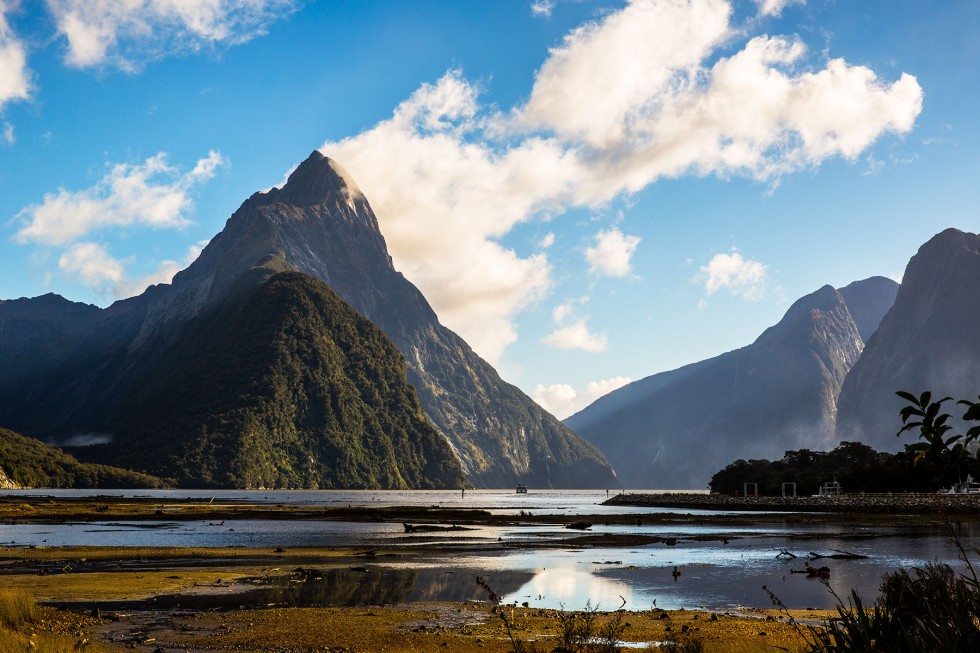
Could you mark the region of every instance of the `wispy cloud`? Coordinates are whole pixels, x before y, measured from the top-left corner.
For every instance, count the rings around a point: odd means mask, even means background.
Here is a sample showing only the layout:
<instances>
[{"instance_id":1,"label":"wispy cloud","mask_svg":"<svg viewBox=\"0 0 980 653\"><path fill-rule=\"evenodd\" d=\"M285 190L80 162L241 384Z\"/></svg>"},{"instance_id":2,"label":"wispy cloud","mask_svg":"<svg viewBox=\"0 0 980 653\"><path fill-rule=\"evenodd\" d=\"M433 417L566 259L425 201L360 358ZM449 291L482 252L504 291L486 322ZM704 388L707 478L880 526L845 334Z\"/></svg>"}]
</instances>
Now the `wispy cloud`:
<instances>
[{"instance_id":1,"label":"wispy cloud","mask_svg":"<svg viewBox=\"0 0 980 653\"><path fill-rule=\"evenodd\" d=\"M761 15L766 16L773 16L778 17L787 6L795 4L802 5L806 3L806 0L754 0L757 6Z\"/></svg>"},{"instance_id":2,"label":"wispy cloud","mask_svg":"<svg viewBox=\"0 0 980 653\"><path fill-rule=\"evenodd\" d=\"M392 117L351 138L324 143L322 150L349 170L374 206L397 267L419 286L441 318L491 361L516 338L515 315L546 295L551 286L550 267L544 252L524 257L499 243L516 225L542 215L556 216L573 207L596 207L662 179L688 175L744 176L778 186L779 177L816 166L832 156L855 160L884 133L908 133L921 110L922 90L914 77L904 73L893 83L881 79L868 67L809 56L803 43L795 38L746 35L731 26L732 5L726 0L634 0L625 7L574 29L544 60L524 103L503 112L480 102L478 88L453 69L434 84L425 84L394 110Z\"/></svg>"},{"instance_id":3,"label":"wispy cloud","mask_svg":"<svg viewBox=\"0 0 980 653\"><path fill-rule=\"evenodd\" d=\"M599 398L629 383L631 378L623 376L618 376L608 379L588 383L584 390L579 391L567 384L557 384L546 386L541 384L537 385L533 394L534 400L543 408L559 419L563 419L583 409Z\"/></svg>"},{"instance_id":4,"label":"wispy cloud","mask_svg":"<svg viewBox=\"0 0 980 653\"><path fill-rule=\"evenodd\" d=\"M191 190L213 177L219 168L227 166L229 162L218 152L212 149L206 157L199 160L193 169L185 173L167 163L166 154L160 153L137 165L116 164L92 187L78 191L59 190L45 195L43 202L23 208L15 218L24 224L14 236L19 243L31 242L51 246L64 246L87 236L93 232L109 228L141 226L159 229L184 227L189 223L187 216L193 206Z\"/></svg>"},{"instance_id":5,"label":"wispy cloud","mask_svg":"<svg viewBox=\"0 0 980 653\"><path fill-rule=\"evenodd\" d=\"M122 259L114 258L105 244L92 242L81 242L73 244L62 253L58 261L59 268L66 277L87 287L96 294L106 299L120 299L140 294L151 285L171 282L175 274L194 261L199 255L208 241L202 241L190 246L182 260L166 260L161 262L156 270L146 275L132 279L127 276L126 268L134 262L133 258Z\"/></svg>"},{"instance_id":6,"label":"wispy cloud","mask_svg":"<svg viewBox=\"0 0 980 653\"><path fill-rule=\"evenodd\" d=\"M270 23L291 13L299 4L299 0L128 0L124 2L85 0L46 0L59 34L67 40L66 63L79 69L109 65L126 70L136 70L145 62L183 51L198 51L204 48L224 44L232 45L242 43L264 33Z\"/></svg>"},{"instance_id":7,"label":"wispy cloud","mask_svg":"<svg viewBox=\"0 0 980 653\"><path fill-rule=\"evenodd\" d=\"M555 6L555 0L533 0L531 4L531 11L533 16L550 17Z\"/></svg>"},{"instance_id":8,"label":"wispy cloud","mask_svg":"<svg viewBox=\"0 0 980 653\"><path fill-rule=\"evenodd\" d=\"M91 242L81 242L73 245L60 256L58 263L60 268L67 276L80 282L100 295L107 296L112 294L112 290L124 279L124 264L119 260L111 256L106 246L102 244Z\"/></svg>"}]
</instances>

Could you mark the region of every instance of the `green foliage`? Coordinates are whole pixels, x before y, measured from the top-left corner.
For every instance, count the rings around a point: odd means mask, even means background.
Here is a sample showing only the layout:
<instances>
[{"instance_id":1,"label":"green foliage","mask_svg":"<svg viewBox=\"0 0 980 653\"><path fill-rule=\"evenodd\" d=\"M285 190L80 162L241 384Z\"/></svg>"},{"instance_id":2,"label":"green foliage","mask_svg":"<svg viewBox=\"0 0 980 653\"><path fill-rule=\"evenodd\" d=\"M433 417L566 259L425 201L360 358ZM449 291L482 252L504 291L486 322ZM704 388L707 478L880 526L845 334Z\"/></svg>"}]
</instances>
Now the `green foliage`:
<instances>
[{"instance_id":1,"label":"green foliage","mask_svg":"<svg viewBox=\"0 0 980 653\"><path fill-rule=\"evenodd\" d=\"M779 461L757 460L737 460L715 474L710 481L712 491L729 494L742 493L745 482L758 483L760 495L781 495L782 483L796 482L798 494L807 495L814 494L825 482L836 479L849 492L883 492L932 491L941 486L941 466L931 461L914 464L914 454L908 453L893 454L878 452L864 444L853 442L843 442L831 452L819 452L803 449L785 452L784 457ZM980 478L980 465L974 460L971 466L965 467Z\"/></svg>"},{"instance_id":2,"label":"green foliage","mask_svg":"<svg viewBox=\"0 0 980 653\"><path fill-rule=\"evenodd\" d=\"M7 429L0 428L0 468L12 480L22 487L43 488L147 488L166 487L166 483L159 478L106 465L83 463L58 448L47 445L38 440L21 435Z\"/></svg>"},{"instance_id":3,"label":"green foliage","mask_svg":"<svg viewBox=\"0 0 980 653\"><path fill-rule=\"evenodd\" d=\"M114 461L179 478L184 485L233 487L370 488L393 489L459 487L464 476L446 439L428 422L414 389L406 381L406 363L397 348L378 328L340 299L326 284L301 273L281 273L188 325L159 363L142 395L122 412L127 416L116 427L119 437L111 453Z\"/></svg>"},{"instance_id":4,"label":"green foliage","mask_svg":"<svg viewBox=\"0 0 980 653\"><path fill-rule=\"evenodd\" d=\"M902 408L900 414L904 425L897 434L898 438L907 431L918 429L920 441L905 445L906 452L913 454L915 462L927 460L945 469L955 470L957 479L961 478L963 467L976 460L969 446L980 437L980 424L968 429L965 434L950 434L953 428L948 422L951 418L951 414L941 412L943 403L954 400L950 397L945 397L937 401L932 401L932 392L925 391L918 397L911 393L899 390L896 394L910 403ZM980 421L980 401L974 402L959 399L955 404L966 406L962 419L966 421Z\"/></svg>"},{"instance_id":5,"label":"green foliage","mask_svg":"<svg viewBox=\"0 0 980 653\"><path fill-rule=\"evenodd\" d=\"M911 574L903 570L886 575L881 583L879 599L871 606L865 606L856 592L852 591L850 604L846 605L838 598L837 615L826 623L825 628L808 628L810 651L814 653L929 653L941 651L945 653L971 653L980 650L980 586L971 566L970 575L958 577L947 564L931 563Z\"/></svg>"}]
</instances>

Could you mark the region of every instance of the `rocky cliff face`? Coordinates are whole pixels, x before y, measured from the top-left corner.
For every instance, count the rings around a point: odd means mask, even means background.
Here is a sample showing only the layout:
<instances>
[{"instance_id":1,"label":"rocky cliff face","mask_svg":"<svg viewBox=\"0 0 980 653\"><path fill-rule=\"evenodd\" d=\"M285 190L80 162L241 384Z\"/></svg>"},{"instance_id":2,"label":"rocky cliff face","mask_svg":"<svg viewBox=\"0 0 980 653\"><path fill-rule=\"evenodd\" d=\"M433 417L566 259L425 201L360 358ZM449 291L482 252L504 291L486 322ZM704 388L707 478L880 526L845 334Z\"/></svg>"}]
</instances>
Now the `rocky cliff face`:
<instances>
[{"instance_id":1,"label":"rocky cliff face","mask_svg":"<svg viewBox=\"0 0 980 653\"><path fill-rule=\"evenodd\" d=\"M704 488L712 474L737 458L780 457L785 450L800 448L826 449L833 445L837 396L847 374L862 353L864 343L853 313L859 313L865 329L872 329L898 284L878 278L854 284L839 292L828 285L794 303L779 323L765 331L752 345L705 361L643 379L609 394L565 422L597 445L609 458L627 487L672 488ZM852 313L845 293L856 307Z\"/></svg>"},{"instance_id":2,"label":"rocky cliff face","mask_svg":"<svg viewBox=\"0 0 980 653\"><path fill-rule=\"evenodd\" d=\"M980 394L980 250L980 235L947 228L924 244L910 261L893 307L885 317L843 385L838 405L837 435L840 439L861 441L881 450L896 451L911 440L911 436L895 437L901 426L899 410L905 403L894 394L898 389L917 393L930 389L936 397L975 398Z\"/></svg>"},{"instance_id":3,"label":"rocky cliff face","mask_svg":"<svg viewBox=\"0 0 980 653\"><path fill-rule=\"evenodd\" d=\"M552 417L512 385L506 383L455 334L441 325L421 293L394 268L368 201L338 165L315 151L291 176L283 188L253 195L241 206L193 264L177 275L171 285L152 287L139 297L117 303L92 317L89 330L75 338L62 338L56 331L51 335L52 367L47 371L20 366L16 372L0 370L0 387L9 389L0 399L0 422L39 436L62 437L66 433L101 431L126 421L124 412L131 389L147 384L151 372L190 322L234 297L241 296L277 272L297 271L322 281L387 334L407 361L409 382L416 388L427 416L448 439L470 480L478 486L505 487L521 481L539 487L617 487L615 473L598 450ZM9 356L30 356L35 346L18 342ZM73 342L69 355L58 349L63 339ZM61 306L55 321L67 319L67 309ZM0 326L8 312L0 305Z\"/></svg>"}]
</instances>

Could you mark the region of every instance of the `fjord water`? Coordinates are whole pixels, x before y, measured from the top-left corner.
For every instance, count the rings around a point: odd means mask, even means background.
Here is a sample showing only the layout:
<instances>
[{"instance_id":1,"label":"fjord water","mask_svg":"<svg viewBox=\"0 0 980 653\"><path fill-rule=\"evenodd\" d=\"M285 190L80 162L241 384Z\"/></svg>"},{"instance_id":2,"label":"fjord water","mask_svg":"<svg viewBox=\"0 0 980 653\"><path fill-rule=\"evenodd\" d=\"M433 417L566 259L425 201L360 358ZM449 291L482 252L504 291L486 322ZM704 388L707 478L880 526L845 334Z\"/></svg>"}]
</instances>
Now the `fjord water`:
<instances>
[{"instance_id":1,"label":"fjord water","mask_svg":"<svg viewBox=\"0 0 980 653\"><path fill-rule=\"evenodd\" d=\"M285 604L320 605L337 601L339 587L346 601L368 603L419 600L475 600L483 598L472 577L486 575L506 600L538 607L580 609L589 601L602 609L707 608L770 607L770 598L761 586L766 585L790 608L831 608L835 601L824 584L791 571L804 569L804 561L775 557L784 548L802 557L811 551L827 553L837 548L869 557L861 560L821 560L813 564L831 567L830 588L845 598L853 587L867 600L875 595L883 573L941 560L963 570L955 543L947 528L934 525L857 527L795 520L788 524L782 516L765 515L731 528L698 523L697 517L732 513L684 510L695 518L686 523L643 524L643 514L673 512L665 509L603 506L605 491L532 491L527 496L499 490L390 492L378 491L77 491L73 490L7 491L30 501L47 496L136 496L158 498L162 505L185 498L256 502L297 506L434 506L449 508L478 508L516 516L520 513L598 516L590 532L597 534L640 534L677 538L677 544L594 548L561 545L562 540L582 534L556 525L479 526L469 530L407 535L401 523L351 522L303 520L167 521L166 514L154 521L62 523L0 524L0 544L44 546L329 547L342 546L418 549L439 545L441 552L375 562L373 583L365 583L360 572L344 569L331 570L323 592L291 596L288 584L277 591ZM956 525L957 535L967 552L980 544L980 527L973 523ZM602 524L601 515L636 514L637 525ZM719 535L729 536L730 541L698 541L698 536ZM255 601L269 601L265 594Z\"/></svg>"}]
</instances>

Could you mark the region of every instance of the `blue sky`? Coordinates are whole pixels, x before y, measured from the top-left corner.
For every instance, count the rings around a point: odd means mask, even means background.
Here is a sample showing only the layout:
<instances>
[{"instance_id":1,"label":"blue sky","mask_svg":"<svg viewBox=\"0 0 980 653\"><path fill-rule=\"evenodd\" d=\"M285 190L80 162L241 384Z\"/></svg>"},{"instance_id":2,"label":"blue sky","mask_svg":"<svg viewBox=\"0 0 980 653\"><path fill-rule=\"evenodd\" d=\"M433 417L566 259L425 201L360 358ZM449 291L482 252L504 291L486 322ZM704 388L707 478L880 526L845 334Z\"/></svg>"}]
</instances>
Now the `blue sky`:
<instances>
[{"instance_id":1,"label":"blue sky","mask_svg":"<svg viewBox=\"0 0 980 653\"><path fill-rule=\"evenodd\" d=\"M185 267L249 194L276 184L316 147L348 169L374 206L397 267L422 289L441 317L511 380L562 418L609 388L748 344L800 297L827 283L840 286L875 274L899 278L917 247L946 226L980 232L980 129L980 2L826 0L438 1L343 2L288 0L100 3L77 0L0 1L0 299L55 293L103 307Z\"/></svg>"}]
</instances>

